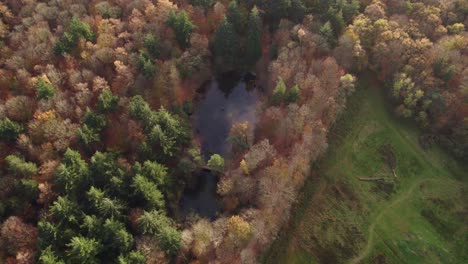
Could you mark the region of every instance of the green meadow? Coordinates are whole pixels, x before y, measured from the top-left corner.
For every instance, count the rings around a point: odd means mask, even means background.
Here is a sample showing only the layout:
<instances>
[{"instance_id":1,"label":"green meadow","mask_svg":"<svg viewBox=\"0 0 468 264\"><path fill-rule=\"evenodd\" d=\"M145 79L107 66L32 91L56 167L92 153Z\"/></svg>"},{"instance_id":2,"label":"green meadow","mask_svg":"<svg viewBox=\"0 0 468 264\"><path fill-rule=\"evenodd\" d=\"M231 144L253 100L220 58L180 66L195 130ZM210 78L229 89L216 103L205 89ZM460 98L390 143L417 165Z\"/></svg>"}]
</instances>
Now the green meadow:
<instances>
[{"instance_id":1,"label":"green meadow","mask_svg":"<svg viewBox=\"0 0 468 264\"><path fill-rule=\"evenodd\" d=\"M262 259L264 263L447 263L468 263L468 218L467 169L457 162L443 150L433 144L428 150L421 147L418 141L422 131L394 115L391 107L386 103L384 87L369 73L362 76L355 94L349 99L347 109L330 132L330 146L323 158L312 165L312 172L293 211L291 220Z\"/></svg>"}]
</instances>

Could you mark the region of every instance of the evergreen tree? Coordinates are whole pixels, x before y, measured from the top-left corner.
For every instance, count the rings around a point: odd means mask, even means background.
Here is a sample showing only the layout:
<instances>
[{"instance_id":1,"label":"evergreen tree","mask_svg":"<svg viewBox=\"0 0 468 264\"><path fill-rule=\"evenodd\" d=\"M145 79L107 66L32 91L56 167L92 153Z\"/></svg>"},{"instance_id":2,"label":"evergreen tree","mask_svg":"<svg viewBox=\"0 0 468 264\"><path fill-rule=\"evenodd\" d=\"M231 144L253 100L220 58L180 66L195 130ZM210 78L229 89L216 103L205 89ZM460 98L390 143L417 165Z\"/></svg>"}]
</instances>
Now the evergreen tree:
<instances>
[{"instance_id":1,"label":"evergreen tree","mask_svg":"<svg viewBox=\"0 0 468 264\"><path fill-rule=\"evenodd\" d=\"M100 252L103 246L96 240L80 236L77 237L73 237L70 242L70 243L66 245L70 248L68 254L71 260L75 263L79 263L96 264L100 262L97 256Z\"/></svg>"},{"instance_id":2,"label":"evergreen tree","mask_svg":"<svg viewBox=\"0 0 468 264\"><path fill-rule=\"evenodd\" d=\"M39 259L39 263L42 264L65 264L65 262L58 257L56 255L52 248L50 246L43 250L42 249Z\"/></svg>"},{"instance_id":3,"label":"evergreen tree","mask_svg":"<svg viewBox=\"0 0 468 264\"><path fill-rule=\"evenodd\" d=\"M336 46L336 39L330 22L328 20L320 29L320 34L326 39L328 44L332 47Z\"/></svg>"},{"instance_id":4,"label":"evergreen tree","mask_svg":"<svg viewBox=\"0 0 468 264\"><path fill-rule=\"evenodd\" d=\"M181 235L179 231L173 227L170 219L158 210L153 210L148 212L144 212L142 216L138 220L139 227L142 233L152 235L159 239L161 242L161 247L168 253L172 255L176 254L179 250L182 244Z\"/></svg>"},{"instance_id":5,"label":"evergreen tree","mask_svg":"<svg viewBox=\"0 0 468 264\"><path fill-rule=\"evenodd\" d=\"M280 19L288 16L288 11L290 10L291 6L291 0L271 0L269 4L268 5L268 9L270 16L274 19L279 21Z\"/></svg>"},{"instance_id":6,"label":"evergreen tree","mask_svg":"<svg viewBox=\"0 0 468 264\"><path fill-rule=\"evenodd\" d=\"M287 102L290 103L295 103L299 102L300 98L300 92L299 87L298 85L294 85L290 90L287 97Z\"/></svg>"},{"instance_id":7,"label":"evergreen tree","mask_svg":"<svg viewBox=\"0 0 468 264\"><path fill-rule=\"evenodd\" d=\"M242 13L236 0L232 0L228 6L228 10L226 16L227 20L232 24L237 33L241 34L244 30L244 21L245 21L243 13Z\"/></svg>"},{"instance_id":8,"label":"evergreen tree","mask_svg":"<svg viewBox=\"0 0 468 264\"><path fill-rule=\"evenodd\" d=\"M116 110L117 108L119 99L118 96L113 95L112 91L109 89L104 89L101 93L98 98L98 107L101 112L112 112Z\"/></svg>"},{"instance_id":9,"label":"evergreen tree","mask_svg":"<svg viewBox=\"0 0 468 264\"><path fill-rule=\"evenodd\" d=\"M149 79L153 78L156 73L157 69L157 67L154 61L148 53L144 51L141 51L137 62L138 69L139 69L145 78Z\"/></svg>"},{"instance_id":10,"label":"evergreen tree","mask_svg":"<svg viewBox=\"0 0 468 264\"><path fill-rule=\"evenodd\" d=\"M299 23L302 21L305 16L307 12L307 9L302 0L291 0L291 3L289 11L289 17L291 20L296 22Z\"/></svg>"},{"instance_id":11,"label":"evergreen tree","mask_svg":"<svg viewBox=\"0 0 468 264\"><path fill-rule=\"evenodd\" d=\"M286 85L283 80L282 78L279 78L278 82L274 90L273 89L273 94L271 100L271 104L274 105L278 106L279 105L285 100L286 96Z\"/></svg>"},{"instance_id":12,"label":"evergreen tree","mask_svg":"<svg viewBox=\"0 0 468 264\"><path fill-rule=\"evenodd\" d=\"M77 194L82 191L88 189L87 186L90 182L88 166L79 153L70 149L69 149L64 153L64 157L61 165L57 169L55 175L55 181L58 188L62 193L69 193L73 195Z\"/></svg>"},{"instance_id":13,"label":"evergreen tree","mask_svg":"<svg viewBox=\"0 0 468 264\"><path fill-rule=\"evenodd\" d=\"M23 129L21 125L7 118L2 118L4 119L0 119L0 141L15 142L17 138L22 131Z\"/></svg>"},{"instance_id":14,"label":"evergreen tree","mask_svg":"<svg viewBox=\"0 0 468 264\"><path fill-rule=\"evenodd\" d=\"M146 263L146 259L144 255L139 251L133 251L128 254L119 256L118 260L118 264L144 264Z\"/></svg>"},{"instance_id":15,"label":"evergreen tree","mask_svg":"<svg viewBox=\"0 0 468 264\"><path fill-rule=\"evenodd\" d=\"M168 18L167 23L174 31L176 36L177 41L182 48L188 47L190 43L190 37L192 33L195 28L195 26L190 19L186 11L182 11L177 14L175 12L171 11Z\"/></svg>"},{"instance_id":16,"label":"evergreen tree","mask_svg":"<svg viewBox=\"0 0 468 264\"><path fill-rule=\"evenodd\" d=\"M56 90L52 85L52 84L48 82L41 77L39 77L37 82L35 86L36 92L36 98L39 100L43 99L47 99L51 98L55 95L56 91Z\"/></svg>"},{"instance_id":17,"label":"evergreen tree","mask_svg":"<svg viewBox=\"0 0 468 264\"><path fill-rule=\"evenodd\" d=\"M77 17L73 17L71 20L67 30L56 44L54 47L54 52L58 55L62 55L65 53L69 53L74 50L77 46L81 37L89 41L93 40L95 36L94 33L89 25L80 21Z\"/></svg>"},{"instance_id":18,"label":"evergreen tree","mask_svg":"<svg viewBox=\"0 0 468 264\"><path fill-rule=\"evenodd\" d=\"M251 11L249 15L248 24L247 34L246 53L246 60L249 65L254 65L260 58L262 54L262 45L261 41L262 35L262 27L263 29L262 21L258 10L255 6Z\"/></svg>"},{"instance_id":19,"label":"evergreen tree","mask_svg":"<svg viewBox=\"0 0 468 264\"><path fill-rule=\"evenodd\" d=\"M153 59L155 59L159 57L160 53L160 39L156 35L149 33L151 34L147 34L144 39L144 46L149 54L151 55Z\"/></svg>"},{"instance_id":20,"label":"evergreen tree","mask_svg":"<svg viewBox=\"0 0 468 264\"><path fill-rule=\"evenodd\" d=\"M35 163L23 161L25 160L15 155L10 155L5 158L5 160L8 166L8 170L13 174L20 177L29 178L36 174L38 170L38 169Z\"/></svg>"},{"instance_id":21,"label":"evergreen tree","mask_svg":"<svg viewBox=\"0 0 468 264\"><path fill-rule=\"evenodd\" d=\"M216 56L222 58L224 63L226 64L228 68L232 67L236 64L239 53L239 41L238 36L232 24L225 18L221 23L218 28L215 34L214 47Z\"/></svg>"},{"instance_id":22,"label":"evergreen tree","mask_svg":"<svg viewBox=\"0 0 468 264\"><path fill-rule=\"evenodd\" d=\"M165 207L165 203L163 195L157 187L158 186L143 176L138 174L133 178L133 187L138 195L142 197L148 203L151 208L163 209Z\"/></svg>"}]
</instances>

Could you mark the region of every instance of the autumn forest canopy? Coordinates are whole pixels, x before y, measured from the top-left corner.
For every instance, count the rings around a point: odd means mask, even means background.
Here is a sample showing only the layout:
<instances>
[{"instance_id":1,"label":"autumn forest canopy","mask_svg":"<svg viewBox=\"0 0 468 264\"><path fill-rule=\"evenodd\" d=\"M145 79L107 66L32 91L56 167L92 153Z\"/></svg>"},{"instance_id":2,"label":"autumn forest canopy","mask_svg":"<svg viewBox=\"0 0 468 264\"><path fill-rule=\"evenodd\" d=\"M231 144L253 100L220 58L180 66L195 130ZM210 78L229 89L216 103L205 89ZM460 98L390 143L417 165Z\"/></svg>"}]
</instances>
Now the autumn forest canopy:
<instances>
[{"instance_id":1,"label":"autumn forest canopy","mask_svg":"<svg viewBox=\"0 0 468 264\"><path fill-rule=\"evenodd\" d=\"M464 0L102 0L1 0L0 5L0 263L114 263L127 264L150 263L255 263L266 260L263 256L283 228L293 222L291 213L305 183L316 174L316 164L327 152L332 129L351 108L346 104L359 88L358 82L370 75L384 95L386 106L397 121L418 129L418 149L439 148L455 162L466 165L468 160L468 2ZM181 209L187 190L196 191L203 183L198 177L207 173L213 176L215 188L211 196L219 205L215 215L208 217L193 211L187 214ZM206 111L226 119L221 123L203 124L228 126L210 133L219 132L224 150L217 153L204 147L210 138L196 123ZM399 177L398 152L389 141L378 148L395 177ZM212 89L218 89L230 105L199 111ZM341 251L340 242L322 245ZM347 256L336 253L335 263L342 263ZM468 215L466 207L460 214Z\"/></svg>"}]
</instances>

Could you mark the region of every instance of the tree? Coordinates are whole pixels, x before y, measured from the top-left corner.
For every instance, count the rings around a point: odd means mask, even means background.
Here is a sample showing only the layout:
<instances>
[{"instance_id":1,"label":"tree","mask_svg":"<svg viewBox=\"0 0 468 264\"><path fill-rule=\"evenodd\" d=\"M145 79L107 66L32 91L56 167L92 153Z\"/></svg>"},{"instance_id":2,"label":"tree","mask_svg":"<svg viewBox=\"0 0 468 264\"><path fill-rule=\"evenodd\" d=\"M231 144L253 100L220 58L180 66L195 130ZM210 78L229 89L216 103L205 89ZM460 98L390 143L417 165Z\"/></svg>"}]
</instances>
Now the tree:
<instances>
[{"instance_id":1,"label":"tree","mask_svg":"<svg viewBox=\"0 0 468 264\"><path fill-rule=\"evenodd\" d=\"M76 237L73 237L67 247L69 247L68 255L70 259L79 263L90 263L88 264L101 263L97 257L101 250L102 246L98 241L92 238L88 238L80 236Z\"/></svg>"},{"instance_id":2,"label":"tree","mask_svg":"<svg viewBox=\"0 0 468 264\"><path fill-rule=\"evenodd\" d=\"M6 161L8 166L8 170L16 176L22 177L25 178L30 178L36 174L38 170L38 169L35 163L23 161L25 160L15 155L10 155L5 158L5 162Z\"/></svg>"},{"instance_id":3,"label":"tree","mask_svg":"<svg viewBox=\"0 0 468 264\"><path fill-rule=\"evenodd\" d=\"M1 140L9 142L14 142L22 131L23 131L23 129L21 125L7 118L2 118L4 119L0 119L0 140Z\"/></svg>"},{"instance_id":4,"label":"tree","mask_svg":"<svg viewBox=\"0 0 468 264\"><path fill-rule=\"evenodd\" d=\"M244 174L249 175L249 169L247 164L245 160L246 159L242 159L240 163L240 166Z\"/></svg>"},{"instance_id":5,"label":"tree","mask_svg":"<svg viewBox=\"0 0 468 264\"><path fill-rule=\"evenodd\" d=\"M224 159L218 154L213 154L210 158L207 164L210 169L217 172L224 172L225 164Z\"/></svg>"},{"instance_id":6,"label":"tree","mask_svg":"<svg viewBox=\"0 0 468 264\"><path fill-rule=\"evenodd\" d=\"M346 23L350 23L355 15L359 14L359 12L360 4L358 0L345 0L342 9L342 14L344 19Z\"/></svg>"},{"instance_id":7,"label":"tree","mask_svg":"<svg viewBox=\"0 0 468 264\"><path fill-rule=\"evenodd\" d=\"M249 148L252 143L253 139L252 131L250 127L249 122L244 122L240 123L236 123L231 127L227 141L232 145L232 150L234 154L239 154L245 152Z\"/></svg>"},{"instance_id":8,"label":"tree","mask_svg":"<svg viewBox=\"0 0 468 264\"><path fill-rule=\"evenodd\" d=\"M65 264L65 262L57 256L56 255L51 246L50 246L43 250L42 249L39 259L39 263L42 264Z\"/></svg>"},{"instance_id":9,"label":"tree","mask_svg":"<svg viewBox=\"0 0 468 264\"><path fill-rule=\"evenodd\" d=\"M0 232L0 236L2 239L3 244L8 253L12 255L16 255L16 253L22 250L28 250L35 251L36 245L37 234L38 234L37 228L29 224L24 223L22 219L15 216L11 216L2 223Z\"/></svg>"},{"instance_id":10,"label":"tree","mask_svg":"<svg viewBox=\"0 0 468 264\"><path fill-rule=\"evenodd\" d=\"M179 231L173 227L170 219L165 215L161 211L153 210L148 212L145 211L142 216L138 220L139 228L143 234L153 235L161 241L161 247L168 253L173 255L178 252L181 246L181 235Z\"/></svg>"},{"instance_id":11,"label":"tree","mask_svg":"<svg viewBox=\"0 0 468 264\"><path fill-rule=\"evenodd\" d=\"M205 9L206 10L210 9L216 2L216 0L190 0L190 3L195 6L199 6Z\"/></svg>"},{"instance_id":12,"label":"tree","mask_svg":"<svg viewBox=\"0 0 468 264\"><path fill-rule=\"evenodd\" d=\"M105 112L113 112L117 109L119 99L118 96L113 95L112 91L109 89L104 89L101 93L98 98L98 107L100 111Z\"/></svg>"},{"instance_id":13,"label":"tree","mask_svg":"<svg viewBox=\"0 0 468 264\"><path fill-rule=\"evenodd\" d=\"M232 24L237 33L241 34L240 33L244 32L244 20L245 20L236 0L232 0L228 6L228 10L226 16L227 20Z\"/></svg>"},{"instance_id":14,"label":"tree","mask_svg":"<svg viewBox=\"0 0 468 264\"><path fill-rule=\"evenodd\" d=\"M141 51L138 58L137 64L138 68L147 79L149 79L153 78L156 73L157 69L155 62L147 52Z\"/></svg>"},{"instance_id":15,"label":"tree","mask_svg":"<svg viewBox=\"0 0 468 264\"><path fill-rule=\"evenodd\" d=\"M238 36L232 24L225 18L221 23L217 29L215 33L214 42L215 55L223 59L223 62L227 64L227 67L232 67L236 64L239 53L239 43Z\"/></svg>"},{"instance_id":16,"label":"tree","mask_svg":"<svg viewBox=\"0 0 468 264\"><path fill-rule=\"evenodd\" d=\"M182 48L188 47L190 43L190 37L192 33L195 28L195 26L190 19L186 11L182 11L177 14L173 11L171 11L168 18L167 23L174 31L176 36L177 41Z\"/></svg>"},{"instance_id":17,"label":"tree","mask_svg":"<svg viewBox=\"0 0 468 264\"><path fill-rule=\"evenodd\" d=\"M288 12L291 6L291 0L272 0L268 5L268 9L270 14L275 20L279 20L284 17L288 17Z\"/></svg>"},{"instance_id":18,"label":"tree","mask_svg":"<svg viewBox=\"0 0 468 264\"><path fill-rule=\"evenodd\" d=\"M100 142L100 134L104 128L107 124L105 117L102 115L97 114L93 112L88 109L85 115L83 125L77 132L78 136L83 143L87 146L89 146L94 143Z\"/></svg>"},{"instance_id":19,"label":"tree","mask_svg":"<svg viewBox=\"0 0 468 264\"><path fill-rule=\"evenodd\" d=\"M331 47L335 47L336 45L337 40L336 40L334 31L333 30L330 21L327 21L320 29L320 34L326 39L328 43Z\"/></svg>"},{"instance_id":20,"label":"tree","mask_svg":"<svg viewBox=\"0 0 468 264\"><path fill-rule=\"evenodd\" d=\"M228 227L227 225L228 233L228 237L231 243L235 246L241 246L247 242L250 238L252 234L252 229L249 223L245 221L242 217L236 215L231 217L228 221Z\"/></svg>"},{"instance_id":21,"label":"tree","mask_svg":"<svg viewBox=\"0 0 468 264\"><path fill-rule=\"evenodd\" d=\"M86 186L90 183L89 172L88 166L79 153L70 149L68 149L64 154L62 163L57 169L55 175L55 181L60 191L64 193L69 193L76 194L82 191L87 189Z\"/></svg>"},{"instance_id":22,"label":"tree","mask_svg":"<svg viewBox=\"0 0 468 264\"><path fill-rule=\"evenodd\" d=\"M273 94L271 98L271 104L277 106L281 104L285 99L286 97L286 85L281 77L280 77L274 90L273 89Z\"/></svg>"},{"instance_id":23,"label":"tree","mask_svg":"<svg viewBox=\"0 0 468 264\"><path fill-rule=\"evenodd\" d=\"M52 98L55 94L56 93L56 89L52 86L52 84L41 77L39 77L35 86L36 92L36 98L39 100L44 99L48 99Z\"/></svg>"},{"instance_id":24,"label":"tree","mask_svg":"<svg viewBox=\"0 0 468 264\"><path fill-rule=\"evenodd\" d=\"M93 40L95 36L94 33L89 25L80 21L77 17L73 17L71 20L67 30L56 44L54 47L54 52L58 55L62 55L65 53L69 53L77 47L79 39L83 38L89 41Z\"/></svg>"},{"instance_id":25,"label":"tree","mask_svg":"<svg viewBox=\"0 0 468 264\"><path fill-rule=\"evenodd\" d=\"M305 16L307 12L307 9L303 2L303 0L291 0L291 3L288 14L290 19L298 23L300 23L303 19Z\"/></svg>"},{"instance_id":26,"label":"tree","mask_svg":"<svg viewBox=\"0 0 468 264\"><path fill-rule=\"evenodd\" d=\"M142 196L146 202L148 202L150 207L159 209L163 209L165 205L163 194L161 192L158 188L156 184L149 180L145 177L141 175L137 174L133 179L133 187L138 195Z\"/></svg>"},{"instance_id":27,"label":"tree","mask_svg":"<svg viewBox=\"0 0 468 264\"><path fill-rule=\"evenodd\" d=\"M465 27L464 24L460 23L455 23L455 24L447 26L447 30L448 30L450 34L459 34L461 32L465 31Z\"/></svg>"},{"instance_id":28,"label":"tree","mask_svg":"<svg viewBox=\"0 0 468 264\"><path fill-rule=\"evenodd\" d=\"M167 181L168 172L167 168L163 165L156 162L149 161L145 161L142 167L139 163L135 164L135 172L145 176L146 178L150 179L159 186L163 186Z\"/></svg>"},{"instance_id":29,"label":"tree","mask_svg":"<svg viewBox=\"0 0 468 264\"><path fill-rule=\"evenodd\" d=\"M255 6L251 11L249 15L248 22L247 34L246 49L246 60L249 65L254 65L260 58L262 54L262 45L261 41L262 35L262 29L263 27L261 18L258 10Z\"/></svg>"},{"instance_id":30,"label":"tree","mask_svg":"<svg viewBox=\"0 0 468 264\"><path fill-rule=\"evenodd\" d=\"M300 92L299 87L297 84L293 86L288 93L287 97L286 99L287 103L295 103L299 102L300 98Z\"/></svg>"},{"instance_id":31,"label":"tree","mask_svg":"<svg viewBox=\"0 0 468 264\"><path fill-rule=\"evenodd\" d=\"M146 259L143 253L139 251L133 251L125 255L120 255L118 259L118 264L144 264L146 263Z\"/></svg>"},{"instance_id":32,"label":"tree","mask_svg":"<svg viewBox=\"0 0 468 264\"><path fill-rule=\"evenodd\" d=\"M144 39L144 46L149 54L151 55L153 59L159 58L161 46L159 37L156 36L156 35L149 33L151 34L147 34Z\"/></svg>"}]
</instances>

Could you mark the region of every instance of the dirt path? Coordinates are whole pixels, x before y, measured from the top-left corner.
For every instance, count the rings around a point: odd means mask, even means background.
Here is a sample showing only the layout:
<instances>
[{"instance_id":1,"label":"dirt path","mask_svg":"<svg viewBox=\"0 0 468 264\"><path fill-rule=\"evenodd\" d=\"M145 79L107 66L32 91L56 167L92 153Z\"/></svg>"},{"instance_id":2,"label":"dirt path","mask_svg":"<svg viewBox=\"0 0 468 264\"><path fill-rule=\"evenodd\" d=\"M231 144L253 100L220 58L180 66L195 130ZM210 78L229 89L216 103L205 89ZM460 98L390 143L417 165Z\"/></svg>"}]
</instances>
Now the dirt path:
<instances>
[{"instance_id":1,"label":"dirt path","mask_svg":"<svg viewBox=\"0 0 468 264\"><path fill-rule=\"evenodd\" d=\"M356 257L349 262L351 264L355 264L359 263L370 254L374 245L375 235L376 235L375 230L376 226L380 221L381 218L390 210L397 205L406 200L412 195L414 194L415 189L419 187L423 183L434 179L428 178L430 179L421 179L413 183L412 186L403 193L383 209L380 212L372 223L369 228L369 232L366 246Z\"/></svg>"}]
</instances>

